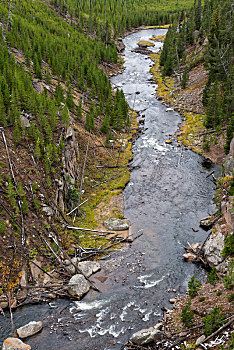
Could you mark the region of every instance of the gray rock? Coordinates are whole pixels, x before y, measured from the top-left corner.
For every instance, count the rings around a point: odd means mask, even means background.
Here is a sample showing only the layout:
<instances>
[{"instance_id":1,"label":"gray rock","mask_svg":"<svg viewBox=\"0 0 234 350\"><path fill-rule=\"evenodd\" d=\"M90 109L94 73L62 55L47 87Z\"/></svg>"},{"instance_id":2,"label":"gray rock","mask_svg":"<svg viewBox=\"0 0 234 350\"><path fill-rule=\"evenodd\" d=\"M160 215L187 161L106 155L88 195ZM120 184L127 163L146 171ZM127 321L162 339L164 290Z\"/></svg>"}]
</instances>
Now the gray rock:
<instances>
[{"instance_id":1,"label":"gray rock","mask_svg":"<svg viewBox=\"0 0 234 350\"><path fill-rule=\"evenodd\" d=\"M158 330L153 327L149 327L151 328L141 330L133 334L130 340L135 344L140 345L144 345L154 341L158 341L162 340L163 336L163 333L159 330Z\"/></svg>"},{"instance_id":2,"label":"gray rock","mask_svg":"<svg viewBox=\"0 0 234 350\"><path fill-rule=\"evenodd\" d=\"M209 265L209 266L213 268L213 267L218 265L224 260L222 254L223 248L224 250L224 235L220 232L218 231L211 234L211 235L205 244L203 248L203 254Z\"/></svg>"},{"instance_id":3,"label":"gray rock","mask_svg":"<svg viewBox=\"0 0 234 350\"><path fill-rule=\"evenodd\" d=\"M92 274L97 272L97 271L101 270L101 267L99 263L94 261L83 261L78 263L78 267L83 274L87 277L91 276Z\"/></svg>"},{"instance_id":4,"label":"gray rock","mask_svg":"<svg viewBox=\"0 0 234 350\"><path fill-rule=\"evenodd\" d=\"M89 291L90 287L87 281L84 276L80 274L76 274L70 279L69 284L70 285L74 285L69 288L69 293L75 296L81 297Z\"/></svg>"},{"instance_id":5,"label":"gray rock","mask_svg":"<svg viewBox=\"0 0 234 350\"><path fill-rule=\"evenodd\" d=\"M68 269L68 270L73 274L77 273L76 272L75 266L78 267L78 263L80 262L80 258L76 257L73 257L71 260L74 265L71 264L69 260L68 263L69 261L68 266L69 264Z\"/></svg>"},{"instance_id":6,"label":"gray rock","mask_svg":"<svg viewBox=\"0 0 234 350\"><path fill-rule=\"evenodd\" d=\"M53 214L53 209L50 207L46 205L43 205L42 207L42 211L48 216L52 216Z\"/></svg>"},{"instance_id":7,"label":"gray rock","mask_svg":"<svg viewBox=\"0 0 234 350\"><path fill-rule=\"evenodd\" d=\"M21 123L25 128L29 128L30 126L30 121L25 116L21 115L20 117Z\"/></svg>"},{"instance_id":8,"label":"gray rock","mask_svg":"<svg viewBox=\"0 0 234 350\"><path fill-rule=\"evenodd\" d=\"M17 333L20 338L25 338L33 335L37 333L42 329L43 325L41 321L35 322L37 321L33 321L17 329Z\"/></svg>"},{"instance_id":9,"label":"gray rock","mask_svg":"<svg viewBox=\"0 0 234 350\"><path fill-rule=\"evenodd\" d=\"M3 341L3 343L2 350L30 350L31 348L31 346L24 343L20 340L21 339L15 338L10 337Z\"/></svg>"},{"instance_id":10,"label":"gray rock","mask_svg":"<svg viewBox=\"0 0 234 350\"><path fill-rule=\"evenodd\" d=\"M216 266L217 271L221 272L222 273L226 273L228 269L230 261L230 258L229 258L227 259L226 259L221 263Z\"/></svg>"},{"instance_id":11,"label":"gray rock","mask_svg":"<svg viewBox=\"0 0 234 350\"><path fill-rule=\"evenodd\" d=\"M203 335L199 337L196 341L195 345L197 346L201 344L206 338L205 335Z\"/></svg>"},{"instance_id":12,"label":"gray rock","mask_svg":"<svg viewBox=\"0 0 234 350\"><path fill-rule=\"evenodd\" d=\"M230 144L230 149L229 153L234 159L234 138L232 138L232 140Z\"/></svg>"},{"instance_id":13,"label":"gray rock","mask_svg":"<svg viewBox=\"0 0 234 350\"><path fill-rule=\"evenodd\" d=\"M104 221L104 225L108 230L115 231L120 231L127 230L129 227L129 225L123 220L115 218L112 218Z\"/></svg>"},{"instance_id":14,"label":"gray rock","mask_svg":"<svg viewBox=\"0 0 234 350\"><path fill-rule=\"evenodd\" d=\"M234 170L234 138L233 138L230 144L230 149L229 153L225 159L224 166L225 170L225 174L230 175L232 175L232 171Z\"/></svg>"}]
</instances>

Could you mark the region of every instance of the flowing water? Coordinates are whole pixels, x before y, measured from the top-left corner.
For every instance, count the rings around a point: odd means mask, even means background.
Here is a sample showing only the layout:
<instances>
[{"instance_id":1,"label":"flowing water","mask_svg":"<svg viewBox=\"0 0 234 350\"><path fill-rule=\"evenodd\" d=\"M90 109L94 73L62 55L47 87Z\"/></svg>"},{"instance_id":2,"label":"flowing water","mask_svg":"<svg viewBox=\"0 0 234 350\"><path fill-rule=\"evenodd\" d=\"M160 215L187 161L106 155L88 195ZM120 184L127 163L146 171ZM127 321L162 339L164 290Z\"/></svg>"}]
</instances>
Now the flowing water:
<instances>
[{"instance_id":1,"label":"flowing water","mask_svg":"<svg viewBox=\"0 0 234 350\"><path fill-rule=\"evenodd\" d=\"M151 77L149 72L152 62L147 56L130 51L136 47L139 40L148 40L151 36L165 34L165 29L141 30L128 36L124 40L125 46L125 71L112 79L113 86L123 89L130 106L145 116L144 132L133 146L134 159L131 179L124 192L125 216L132 222L131 233L143 229L143 235L130 246L115 254L110 258L102 261L102 270L92 278L102 292L90 291L81 301L75 302L64 300L58 300L49 304L31 305L15 310L14 317L16 326L21 326L31 320L44 320L44 331L26 340L34 350L75 349L89 350L120 349L134 331L154 325L162 316L161 306L170 307L169 299L176 296L171 289L176 289L178 294L184 293L191 276L196 275L199 279L204 279L204 271L197 265L185 263L182 257L187 242L202 242L207 234L199 228L199 220L216 210L212 200L214 193L214 184L206 176L212 170L218 171L218 168L190 150L184 150L182 154L175 141L170 145L166 145L165 141L174 135L181 120L180 116L172 111L166 113L166 107L155 98L155 84L149 81ZM1 340L8 336L11 330L9 317L4 318L0 316L0 336ZM157 42L152 51L157 52L162 44ZM191 228L199 229L196 234Z\"/></svg>"}]
</instances>

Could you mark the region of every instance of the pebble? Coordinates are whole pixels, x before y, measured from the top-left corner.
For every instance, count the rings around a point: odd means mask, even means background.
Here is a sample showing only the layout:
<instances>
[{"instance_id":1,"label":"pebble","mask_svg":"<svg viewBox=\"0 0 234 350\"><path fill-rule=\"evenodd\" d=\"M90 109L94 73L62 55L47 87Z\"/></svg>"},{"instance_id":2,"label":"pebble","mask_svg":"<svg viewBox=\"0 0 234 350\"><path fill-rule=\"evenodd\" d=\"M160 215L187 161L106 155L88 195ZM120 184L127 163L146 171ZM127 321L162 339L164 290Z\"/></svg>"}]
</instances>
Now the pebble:
<instances>
[{"instance_id":1,"label":"pebble","mask_svg":"<svg viewBox=\"0 0 234 350\"><path fill-rule=\"evenodd\" d=\"M176 299L174 298L172 298L168 301L172 304L174 304L176 301Z\"/></svg>"}]
</instances>

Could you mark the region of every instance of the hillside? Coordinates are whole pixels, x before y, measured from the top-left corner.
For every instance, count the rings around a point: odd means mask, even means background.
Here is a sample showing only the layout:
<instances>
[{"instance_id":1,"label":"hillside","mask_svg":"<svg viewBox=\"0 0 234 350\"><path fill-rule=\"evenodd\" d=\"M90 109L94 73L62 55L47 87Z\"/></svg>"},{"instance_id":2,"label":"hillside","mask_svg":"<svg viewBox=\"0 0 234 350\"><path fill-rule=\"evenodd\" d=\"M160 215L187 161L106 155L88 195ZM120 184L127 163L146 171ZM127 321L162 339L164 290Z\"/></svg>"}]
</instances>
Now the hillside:
<instances>
[{"instance_id":1,"label":"hillside","mask_svg":"<svg viewBox=\"0 0 234 350\"><path fill-rule=\"evenodd\" d=\"M97 221L104 217L100 211L97 218L93 209L109 202L114 195L118 195L129 180L128 163L131 158L131 138L136 132L135 114L130 112L122 91L113 91L107 74L114 74L122 67L115 44L116 38L127 30L142 24L151 25L168 23L183 15L184 10L191 5L190 1L172 1L169 6L167 1L152 2L134 1L129 2L103 1L92 2L60 1L11 1L3 0L0 5L0 25L1 31L0 64L1 70L0 93L1 157L0 161L1 207L0 236L1 244L0 252L1 262L1 293L11 292L18 287L22 273L29 272L28 281L35 282L28 266L39 264L44 274L55 267L60 277L64 274L64 266L59 256L74 256L74 246L95 247L98 239L103 246L107 243L105 238L84 236L82 231L67 229L68 225L90 228L103 226ZM122 217L121 204L117 211L108 214ZM78 211L73 209L82 204Z\"/></svg>"}]
</instances>

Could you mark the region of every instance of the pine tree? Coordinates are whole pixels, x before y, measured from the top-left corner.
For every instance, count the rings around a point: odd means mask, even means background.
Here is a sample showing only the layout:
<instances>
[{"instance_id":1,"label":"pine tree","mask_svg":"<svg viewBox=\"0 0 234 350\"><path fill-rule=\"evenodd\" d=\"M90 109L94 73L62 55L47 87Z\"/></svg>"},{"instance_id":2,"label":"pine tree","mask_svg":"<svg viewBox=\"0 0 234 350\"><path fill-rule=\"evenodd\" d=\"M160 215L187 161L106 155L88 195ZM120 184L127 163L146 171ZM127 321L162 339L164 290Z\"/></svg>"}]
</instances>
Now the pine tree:
<instances>
[{"instance_id":1,"label":"pine tree","mask_svg":"<svg viewBox=\"0 0 234 350\"><path fill-rule=\"evenodd\" d=\"M188 83L189 77L188 69L187 66L186 66L182 75L181 83L181 87L184 89L186 88Z\"/></svg>"},{"instance_id":2,"label":"pine tree","mask_svg":"<svg viewBox=\"0 0 234 350\"><path fill-rule=\"evenodd\" d=\"M69 120L69 113L66 103L62 111L61 115L61 119L63 124L67 125L67 124Z\"/></svg>"},{"instance_id":3,"label":"pine tree","mask_svg":"<svg viewBox=\"0 0 234 350\"><path fill-rule=\"evenodd\" d=\"M108 115L105 115L103 119L102 124L100 130L101 132L106 133L108 132L110 128L110 124L109 117Z\"/></svg>"},{"instance_id":4,"label":"pine tree","mask_svg":"<svg viewBox=\"0 0 234 350\"><path fill-rule=\"evenodd\" d=\"M7 120L6 116L4 103L3 98L1 91L0 92L0 120L1 126L7 126Z\"/></svg>"},{"instance_id":5,"label":"pine tree","mask_svg":"<svg viewBox=\"0 0 234 350\"><path fill-rule=\"evenodd\" d=\"M15 146L18 146L20 144L21 140L21 133L20 129L18 125L18 122L15 126L13 134L13 139Z\"/></svg>"},{"instance_id":6,"label":"pine tree","mask_svg":"<svg viewBox=\"0 0 234 350\"><path fill-rule=\"evenodd\" d=\"M56 86L54 95L57 102L59 105L62 102L64 102L64 92L60 83L60 80Z\"/></svg>"},{"instance_id":7,"label":"pine tree","mask_svg":"<svg viewBox=\"0 0 234 350\"><path fill-rule=\"evenodd\" d=\"M36 142L35 148L34 150L34 154L35 158L39 160L41 157L41 155L40 142L39 137Z\"/></svg>"},{"instance_id":8,"label":"pine tree","mask_svg":"<svg viewBox=\"0 0 234 350\"><path fill-rule=\"evenodd\" d=\"M77 116L79 120L82 120L82 101L80 98L79 103L77 107Z\"/></svg>"},{"instance_id":9,"label":"pine tree","mask_svg":"<svg viewBox=\"0 0 234 350\"><path fill-rule=\"evenodd\" d=\"M33 61L34 71L35 73L37 78L41 80L42 78L42 73L41 68L39 63L38 58L35 52Z\"/></svg>"},{"instance_id":10,"label":"pine tree","mask_svg":"<svg viewBox=\"0 0 234 350\"><path fill-rule=\"evenodd\" d=\"M67 91L66 103L69 110L73 110L75 105L73 99L71 88L70 84Z\"/></svg>"},{"instance_id":11,"label":"pine tree","mask_svg":"<svg viewBox=\"0 0 234 350\"><path fill-rule=\"evenodd\" d=\"M94 119L93 114L87 113L86 116L85 129L88 131L92 131L94 128Z\"/></svg>"},{"instance_id":12,"label":"pine tree","mask_svg":"<svg viewBox=\"0 0 234 350\"><path fill-rule=\"evenodd\" d=\"M28 202L26 198L26 197L23 198L22 207L22 211L24 215L28 214L29 213L29 209Z\"/></svg>"}]
</instances>

